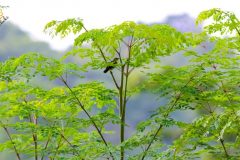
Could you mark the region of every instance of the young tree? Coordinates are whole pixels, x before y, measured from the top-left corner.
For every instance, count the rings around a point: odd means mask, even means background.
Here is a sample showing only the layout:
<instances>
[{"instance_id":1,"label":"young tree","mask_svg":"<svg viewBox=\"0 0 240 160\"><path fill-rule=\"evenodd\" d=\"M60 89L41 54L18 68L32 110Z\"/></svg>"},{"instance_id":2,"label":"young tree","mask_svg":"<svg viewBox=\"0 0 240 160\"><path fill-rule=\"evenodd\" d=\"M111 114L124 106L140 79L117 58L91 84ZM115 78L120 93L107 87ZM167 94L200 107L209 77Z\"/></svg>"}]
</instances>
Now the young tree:
<instances>
[{"instance_id":1,"label":"young tree","mask_svg":"<svg viewBox=\"0 0 240 160\"><path fill-rule=\"evenodd\" d=\"M9 140L0 145L0 150L12 149L19 160L25 156L33 157L37 160L42 159L134 159L193 159L200 156L208 156L222 158L238 158L239 141L238 134L238 126L239 117L238 113L239 89L238 70L239 72L238 39L239 35L226 38L205 36L219 31L223 34L238 32L239 21L233 13L220 11L218 8L200 13L197 22L199 23L212 16L215 22L205 28L205 32L199 34L189 33L181 33L166 24L147 25L128 22L101 29L88 30L80 19L70 19L63 21L50 21L44 30L54 36L64 37L71 33L76 35L73 49L64 56L62 60L57 60L45 57L37 53L29 53L17 58L12 58L0 64L0 107L1 125ZM126 127L126 109L131 96L140 93L144 90L148 90L167 100L165 104L158 107L150 118L137 125L136 132L129 138L125 139ZM168 66L161 66L161 73L147 73L144 68L149 66L151 62L159 62L161 57L169 56L182 50L189 59L189 64L180 67ZM89 69L96 70L110 76L114 87L110 88L105 87L103 82L97 81L75 84L70 84L69 75L80 78ZM183 130L180 137L176 139L172 145L168 145L162 142L161 130L171 126L175 126ZM187 123L176 120L171 115L176 111L183 111L192 110L201 111L201 115L192 123ZM47 77L51 80L60 81L62 85L48 89L31 85L31 79L39 75ZM106 130L106 124L114 124L119 126L119 144L115 145L107 140L107 136L113 132ZM129 87L129 83L134 72L139 70L145 71L146 82ZM78 56L86 60L83 64L63 63L64 58ZM194 48L203 46L203 42L211 42L215 46L210 50L206 50L202 53L198 53ZM131 106L138 110L137 106Z\"/></svg>"},{"instance_id":2,"label":"young tree","mask_svg":"<svg viewBox=\"0 0 240 160\"><path fill-rule=\"evenodd\" d=\"M128 88L129 78L133 71L147 65L152 61L158 61L160 56L166 56L183 49L188 43L185 36L168 25L154 25L150 26L143 24L136 24L133 22L125 22L121 24L102 29L87 30L81 20L71 19L62 22L52 21L46 25L46 29L50 30L51 34L65 36L70 32L76 34L83 31L75 40L74 45L74 50L65 56L78 55L82 58L86 58L91 59L82 66L86 67L90 67L95 70L101 70L106 67L105 72L109 68L116 68L114 72L111 70L109 72L116 89L118 101L118 105L117 112L120 118L119 122L120 128L120 159L124 159L125 153L125 149L129 147L125 143L125 125L127 101L134 92L134 90L139 90L140 85L135 88L132 88L132 91ZM84 43L90 45L90 47L85 47ZM104 137L102 138L104 143L105 143ZM110 63L111 60L115 61ZM99 129L95 127L97 131Z\"/></svg>"}]
</instances>

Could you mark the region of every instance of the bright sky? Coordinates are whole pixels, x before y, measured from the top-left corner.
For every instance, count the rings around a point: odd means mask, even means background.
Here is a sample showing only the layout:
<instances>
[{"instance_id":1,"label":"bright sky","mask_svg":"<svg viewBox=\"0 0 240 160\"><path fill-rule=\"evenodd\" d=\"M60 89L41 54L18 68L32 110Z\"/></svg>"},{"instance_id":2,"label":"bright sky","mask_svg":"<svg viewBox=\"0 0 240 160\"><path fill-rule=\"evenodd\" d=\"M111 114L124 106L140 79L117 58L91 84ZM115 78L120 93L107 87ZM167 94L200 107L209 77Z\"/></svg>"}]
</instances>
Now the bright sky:
<instances>
[{"instance_id":1,"label":"bright sky","mask_svg":"<svg viewBox=\"0 0 240 160\"><path fill-rule=\"evenodd\" d=\"M159 22L165 19L169 15L174 15L184 13L188 13L191 17L196 17L198 13L204 10L214 8L220 8L226 10L235 12L238 15L240 15L240 0L1 0L0 5L6 5L11 6L3 11L9 16L9 21L20 26L24 30L30 33L31 36L35 39L50 42L51 46L56 49L64 49L73 42L73 37L65 38L66 39L53 38L43 32L44 25L51 20L63 20L69 18L79 17L84 20L85 26L89 29L110 26L108 25L118 24L124 21L129 20L137 22L139 21L144 22Z\"/></svg>"}]
</instances>

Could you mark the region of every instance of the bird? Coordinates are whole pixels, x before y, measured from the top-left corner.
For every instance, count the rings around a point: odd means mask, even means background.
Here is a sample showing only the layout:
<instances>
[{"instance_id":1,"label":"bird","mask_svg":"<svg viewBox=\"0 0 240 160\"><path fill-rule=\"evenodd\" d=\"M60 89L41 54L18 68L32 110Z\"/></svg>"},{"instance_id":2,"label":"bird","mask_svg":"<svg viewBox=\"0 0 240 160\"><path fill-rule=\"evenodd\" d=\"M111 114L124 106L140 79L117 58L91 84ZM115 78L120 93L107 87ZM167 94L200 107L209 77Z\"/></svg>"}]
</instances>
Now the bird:
<instances>
[{"instance_id":1,"label":"bird","mask_svg":"<svg viewBox=\"0 0 240 160\"><path fill-rule=\"evenodd\" d=\"M102 72L106 73L111 70L115 68L115 66L117 63L119 59L120 58L114 58L110 63L110 65L106 67L104 71Z\"/></svg>"}]
</instances>

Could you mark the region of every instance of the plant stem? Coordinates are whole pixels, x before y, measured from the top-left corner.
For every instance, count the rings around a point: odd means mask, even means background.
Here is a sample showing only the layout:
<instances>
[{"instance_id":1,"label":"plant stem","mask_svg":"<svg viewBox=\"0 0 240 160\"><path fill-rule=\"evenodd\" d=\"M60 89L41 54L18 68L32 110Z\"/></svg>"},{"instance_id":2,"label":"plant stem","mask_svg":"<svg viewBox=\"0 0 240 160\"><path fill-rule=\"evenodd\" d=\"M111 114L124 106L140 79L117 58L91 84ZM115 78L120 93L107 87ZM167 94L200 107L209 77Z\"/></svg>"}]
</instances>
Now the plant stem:
<instances>
[{"instance_id":1,"label":"plant stem","mask_svg":"<svg viewBox=\"0 0 240 160\"><path fill-rule=\"evenodd\" d=\"M164 118L168 117L168 115L169 115L171 111L180 99L182 95L182 89L186 87L193 79L195 76L195 75L191 76L190 78L184 86L180 88L180 92L177 96L174 102L167 110L167 114L165 114ZM163 126L164 125L160 124L153 137L147 147L143 153L142 159L140 160L144 160L145 156L146 158L147 152L150 148L153 143L153 142L160 131L163 127Z\"/></svg>"},{"instance_id":2,"label":"plant stem","mask_svg":"<svg viewBox=\"0 0 240 160\"><path fill-rule=\"evenodd\" d=\"M120 112L121 121L120 128L120 142L121 144L124 140L124 123L125 119L123 119L123 113L124 115L123 110L124 101L123 98L123 90L124 76L124 72L125 66L124 64L121 68L121 83L119 91L119 96ZM121 147L121 151L120 149L121 155L121 160L125 159L124 158L124 147Z\"/></svg>"},{"instance_id":3,"label":"plant stem","mask_svg":"<svg viewBox=\"0 0 240 160\"><path fill-rule=\"evenodd\" d=\"M95 122L92 118L90 114L88 112L84 107L84 106L74 92L64 79L61 75L60 78L65 85L69 90L76 100L77 100L78 104L90 120L100 136L106 147L108 148L108 145L103 135ZM112 158L113 159L114 159L113 154L112 155L111 151L109 151L110 155Z\"/></svg>"},{"instance_id":4,"label":"plant stem","mask_svg":"<svg viewBox=\"0 0 240 160\"><path fill-rule=\"evenodd\" d=\"M229 156L228 152L227 151L224 143L224 139L222 138L219 138L219 140L225 153L226 158L230 157ZM208 110L208 109L206 110L210 112L209 113L212 117L214 120L215 121L217 121L216 118L215 118L213 113L212 110ZM211 107L208 101L207 100L207 104L210 109ZM219 132L219 137L220 137L220 133Z\"/></svg>"},{"instance_id":5,"label":"plant stem","mask_svg":"<svg viewBox=\"0 0 240 160\"><path fill-rule=\"evenodd\" d=\"M33 137L34 145L35 159L36 160L38 160L38 146L37 139L37 135L38 134L34 133L36 131L33 131L33 136L32 134ZM32 118L33 120L33 122L36 126L37 124L37 118L33 116Z\"/></svg>"},{"instance_id":6,"label":"plant stem","mask_svg":"<svg viewBox=\"0 0 240 160\"><path fill-rule=\"evenodd\" d=\"M18 160L22 160L21 159L20 155L16 147L15 143L14 143L10 133L7 128L8 127L3 126L3 128L5 131L12 144L16 155Z\"/></svg>"},{"instance_id":7,"label":"plant stem","mask_svg":"<svg viewBox=\"0 0 240 160\"><path fill-rule=\"evenodd\" d=\"M122 76L121 77L121 87L120 100L122 101L120 106L122 106L121 109L121 116L120 133L121 143L123 143L125 139L125 120L126 112L127 96L127 88L128 84L129 68L131 56L131 50L133 39L133 34L131 37L130 43L128 45L128 58L126 64L125 82L126 83L123 83L124 79L124 75L125 65L123 65L121 72ZM125 156L124 150L124 146L122 146L121 149L121 160L124 160L124 154ZM124 88L124 94L123 91L123 84L125 85Z\"/></svg>"},{"instance_id":8,"label":"plant stem","mask_svg":"<svg viewBox=\"0 0 240 160\"><path fill-rule=\"evenodd\" d=\"M121 51L118 51L114 46L113 48L118 55L118 56L122 65L123 61L122 63L122 58L120 52ZM119 45L119 47L120 47L120 46Z\"/></svg>"},{"instance_id":9,"label":"plant stem","mask_svg":"<svg viewBox=\"0 0 240 160\"><path fill-rule=\"evenodd\" d=\"M53 160L54 160L57 155L57 153L59 149L62 142L62 138L63 140L62 136L60 136L60 140L59 140L57 145L56 148L55 153L53 157Z\"/></svg>"},{"instance_id":10,"label":"plant stem","mask_svg":"<svg viewBox=\"0 0 240 160\"><path fill-rule=\"evenodd\" d=\"M225 146L224 141L221 137L220 140L220 141L225 153L226 158L230 157L229 156Z\"/></svg>"},{"instance_id":11,"label":"plant stem","mask_svg":"<svg viewBox=\"0 0 240 160\"><path fill-rule=\"evenodd\" d=\"M50 135L49 137L48 135L48 139L45 145L44 150L46 150L51 139ZM44 158L44 153L41 158L41 160L45 159Z\"/></svg>"},{"instance_id":12,"label":"plant stem","mask_svg":"<svg viewBox=\"0 0 240 160\"><path fill-rule=\"evenodd\" d=\"M117 89L119 89L119 86L116 80L116 79L113 74L111 70L110 69L110 74L112 78ZM107 62L107 60L105 56L103 51L99 45L97 43L97 48L98 48L105 62ZM82 26L86 33L87 32L88 32L87 28L82 24Z\"/></svg>"},{"instance_id":13,"label":"plant stem","mask_svg":"<svg viewBox=\"0 0 240 160\"><path fill-rule=\"evenodd\" d=\"M120 88L116 80L116 79L113 74L111 70L110 69L110 74L117 89L119 89ZM107 62L107 60L101 48L99 47L101 46L97 46L105 62Z\"/></svg>"},{"instance_id":14,"label":"plant stem","mask_svg":"<svg viewBox=\"0 0 240 160\"><path fill-rule=\"evenodd\" d=\"M76 152L76 153L79 157L79 153L77 152L76 151L76 150L70 141L61 133L60 134L61 136L69 145L71 147L75 150L73 151ZM73 154L74 154L75 153L73 153Z\"/></svg>"},{"instance_id":15,"label":"plant stem","mask_svg":"<svg viewBox=\"0 0 240 160\"><path fill-rule=\"evenodd\" d=\"M35 160L38 160L38 147L37 138L37 134L35 133L35 129L32 130L32 135L34 146L34 148ZM32 122L35 126L36 128L37 124L37 118L34 113L32 116L30 112L29 116L29 120L31 124ZM24 102L27 104L28 103L26 99L24 99Z\"/></svg>"}]
</instances>

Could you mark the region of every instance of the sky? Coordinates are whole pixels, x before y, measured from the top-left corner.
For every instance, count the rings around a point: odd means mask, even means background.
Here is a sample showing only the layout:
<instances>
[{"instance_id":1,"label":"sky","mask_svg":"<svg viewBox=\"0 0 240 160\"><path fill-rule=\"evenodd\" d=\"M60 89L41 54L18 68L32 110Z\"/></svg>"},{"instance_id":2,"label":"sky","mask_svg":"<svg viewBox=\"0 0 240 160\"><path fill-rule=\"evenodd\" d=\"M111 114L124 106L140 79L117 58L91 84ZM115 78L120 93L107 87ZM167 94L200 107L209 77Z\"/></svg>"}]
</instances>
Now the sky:
<instances>
[{"instance_id":1,"label":"sky","mask_svg":"<svg viewBox=\"0 0 240 160\"><path fill-rule=\"evenodd\" d=\"M4 10L4 13L9 17L9 21L21 27L25 31L29 33L33 39L49 42L54 49L61 50L66 48L73 43L74 37L72 36L62 39L55 37L55 39L43 32L43 29L46 23L52 20L65 20L63 19L78 17L83 19L84 24L88 29L105 27L120 23L124 21L147 22L145 23L161 22L169 15L174 15L186 13L195 18L201 11L213 8L220 8L228 11L232 11L240 17L240 0L1 0L0 5L4 6L5 5L10 7Z\"/></svg>"}]
</instances>

